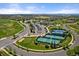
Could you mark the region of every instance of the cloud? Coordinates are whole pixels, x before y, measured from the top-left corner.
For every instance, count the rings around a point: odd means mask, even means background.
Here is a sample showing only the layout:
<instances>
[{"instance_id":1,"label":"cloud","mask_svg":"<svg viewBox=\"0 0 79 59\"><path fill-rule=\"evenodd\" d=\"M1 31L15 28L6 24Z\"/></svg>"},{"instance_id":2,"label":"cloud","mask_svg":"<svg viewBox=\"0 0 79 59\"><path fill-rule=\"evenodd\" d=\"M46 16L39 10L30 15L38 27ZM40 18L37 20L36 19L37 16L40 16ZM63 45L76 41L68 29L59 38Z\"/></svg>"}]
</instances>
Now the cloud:
<instances>
[{"instance_id":1,"label":"cloud","mask_svg":"<svg viewBox=\"0 0 79 59\"><path fill-rule=\"evenodd\" d=\"M60 10L47 12L48 13L59 14L78 14L79 12L77 9L62 9Z\"/></svg>"},{"instance_id":2,"label":"cloud","mask_svg":"<svg viewBox=\"0 0 79 59\"><path fill-rule=\"evenodd\" d=\"M0 14L29 14L34 13L35 10L39 10L39 8L35 6L28 6L24 9L17 4L9 4L8 8L1 8L0 10Z\"/></svg>"},{"instance_id":3,"label":"cloud","mask_svg":"<svg viewBox=\"0 0 79 59\"><path fill-rule=\"evenodd\" d=\"M35 6L27 6L26 9L29 10L39 10L39 8Z\"/></svg>"},{"instance_id":4,"label":"cloud","mask_svg":"<svg viewBox=\"0 0 79 59\"><path fill-rule=\"evenodd\" d=\"M25 5L27 6L24 5L23 7L18 4L10 4L9 3L8 8L1 8L0 10L0 14L35 14L42 13L42 10L46 10L44 8L46 7L42 6L34 6L28 5L30 6Z\"/></svg>"},{"instance_id":5,"label":"cloud","mask_svg":"<svg viewBox=\"0 0 79 59\"><path fill-rule=\"evenodd\" d=\"M26 10L22 10L14 8L5 9L4 7L4 9L0 9L0 14L27 14L32 13L32 11Z\"/></svg>"},{"instance_id":6,"label":"cloud","mask_svg":"<svg viewBox=\"0 0 79 59\"><path fill-rule=\"evenodd\" d=\"M9 3L8 8L1 8L0 10L0 14L79 14L79 13L78 9L72 9L68 7L63 8L63 9L56 10L50 11L52 10L48 11L47 7L46 9L45 6L32 6L28 5L30 6L25 6L23 7L18 4L10 4Z\"/></svg>"}]
</instances>

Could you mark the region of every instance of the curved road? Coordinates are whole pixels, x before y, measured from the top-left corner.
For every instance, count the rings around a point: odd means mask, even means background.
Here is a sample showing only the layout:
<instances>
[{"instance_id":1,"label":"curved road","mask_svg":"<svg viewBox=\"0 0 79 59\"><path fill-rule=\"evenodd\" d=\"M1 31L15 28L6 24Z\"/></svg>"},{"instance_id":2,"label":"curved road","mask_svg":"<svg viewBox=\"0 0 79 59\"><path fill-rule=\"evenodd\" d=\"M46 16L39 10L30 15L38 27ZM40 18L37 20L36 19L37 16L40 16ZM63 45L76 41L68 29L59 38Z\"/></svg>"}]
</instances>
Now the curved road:
<instances>
[{"instance_id":1,"label":"curved road","mask_svg":"<svg viewBox=\"0 0 79 59\"><path fill-rule=\"evenodd\" d=\"M0 48L3 48L11 44L17 40L22 38L23 37L28 35L29 30L27 24L25 28L24 28L23 32L19 33L17 38L15 39L14 40L12 36L10 37L5 38L5 39L0 41Z\"/></svg>"},{"instance_id":2,"label":"curved road","mask_svg":"<svg viewBox=\"0 0 79 59\"><path fill-rule=\"evenodd\" d=\"M18 38L14 40L13 38L12 40L12 36L10 39L10 37L4 40L0 41L0 48L3 48L7 46L11 46L13 50L14 49L15 50L17 55L26 56L66 56L66 51L64 50L62 50L54 52L43 53L37 52L38 53L34 52L29 52L31 51L28 52L24 50L23 50L20 48L17 47L12 43L19 39L23 37L28 34L28 30L30 30L26 28L28 27L27 25L23 32L18 35L19 37ZM79 43L79 36L77 36L77 35L73 30L72 34L73 33L75 37L75 41L73 45L70 47L73 47L79 44L78 41ZM64 24L64 28L68 30L70 29L65 25Z\"/></svg>"},{"instance_id":3,"label":"curved road","mask_svg":"<svg viewBox=\"0 0 79 59\"><path fill-rule=\"evenodd\" d=\"M17 55L24 56L65 56L66 54L64 53L67 53L63 50L58 51L54 52L40 53L42 52L35 52L27 51L17 47L13 44L10 44L9 47L11 47L12 50L15 50Z\"/></svg>"}]
</instances>

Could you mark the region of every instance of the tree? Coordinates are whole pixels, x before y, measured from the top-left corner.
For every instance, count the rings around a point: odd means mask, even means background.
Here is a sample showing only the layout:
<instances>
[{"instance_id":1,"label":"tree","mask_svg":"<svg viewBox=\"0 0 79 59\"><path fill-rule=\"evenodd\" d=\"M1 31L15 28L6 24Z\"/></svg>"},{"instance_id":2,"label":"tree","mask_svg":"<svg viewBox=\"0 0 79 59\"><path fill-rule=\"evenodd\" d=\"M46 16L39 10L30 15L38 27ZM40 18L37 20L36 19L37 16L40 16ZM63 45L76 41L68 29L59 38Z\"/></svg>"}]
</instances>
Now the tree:
<instances>
[{"instance_id":1,"label":"tree","mask_svg":"<svg viewBox=\"0 0 79 59\"><path fill-rule=\"evenodd\" d=\"M69 56L76 56L76 52L75 54L74 49L70 49L65 53Z\"/></svg>"},{"instance_id":2,"label":"tree","mask_svg":"<svg viewBox=\"0 0 79 59\"><path fill-rule=\"evenodd\" d=\"M16 39L16 35L14 33L13 38L14 39Z\"/></svg>"},{"instance_id":3,"label":"tree","mask_svg":"<svg viewBox=\"0 0 79 59\"><path fill-rule=\"evenodd\" d=\"M74 50L77 55L79 55L79 46L75 46L77 47L74 47Z\"/></svg>"},{"instance_id":4,"label":"tree","mask_svg":"<svg viewBox=\"0 0 79 59\"><path fill-rule=\"evenodd\" d=\"M53 45L52 41L50 44L51 49L52 48L54 48Z\"/></svg>"},{"instance_id":5,"label":"tree","mask_svg":"<svg viewBox=\"0 0 79 59\"><path fill-rule=\"evenodd\" d=\"M45 48L49 48L49 46L47 45L45 45Z\"/></svg>"},{"instance_id":6,"label":"tree","mask_svg":"<svg viewBox=\"0 0 79 59\"><path fill-rule=\"evenodd\" d=\"M36 46L38 44L35 40L34 43Z\"/></svg>"},{"instance_id":7,"label":"tree","mask_svg":"<svg viewBox=\"0 0 79 59\"><path fill-rule=\"evenodd\" d=\"M62 45L62 46L64 50L69 49L69 46L66 44Z\"/></svg>"},{"instance_id":8,"label":"tree","mask_svg":"<svg viewBox=\"0 0 79 59\"><path fill-rule=\"evenodd\" d=\"M14 56L18 56L16 54L15 48L13 51L12 49L12 53Z\"/></svg>"}]
</instances>

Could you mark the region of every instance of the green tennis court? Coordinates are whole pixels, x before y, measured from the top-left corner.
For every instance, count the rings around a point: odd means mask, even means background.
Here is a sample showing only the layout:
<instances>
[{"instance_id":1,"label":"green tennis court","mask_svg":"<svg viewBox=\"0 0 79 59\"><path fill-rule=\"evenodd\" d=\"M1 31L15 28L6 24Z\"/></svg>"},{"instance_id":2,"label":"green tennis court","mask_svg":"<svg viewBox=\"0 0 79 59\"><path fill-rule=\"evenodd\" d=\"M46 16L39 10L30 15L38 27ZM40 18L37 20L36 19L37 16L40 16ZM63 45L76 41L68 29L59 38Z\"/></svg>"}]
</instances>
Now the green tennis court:
<instances>
[{"instance_id":1,"label":"green tennis court","mask_svg":"<svg viewBox=\"0 0 79 59\"><path fill-rule=\"evenodd\" d=\"M56 40L47 38L40 38L42 37L38 38L38 40L37 41L41 43L42 41L42 43L46 43L50 44L53 43L57 44L60 43L60 40Z\"/></svg>"},{"instance_id":2,"label":"green tennis court","mask_svg":"<svg viewBox=\"0 0 79 59\"><path fill-rule=\"evenodd\" d=\"M65 38L66 37L60 36L62 34L63 35L65 32L65 30L54 30L53 29L52 34L47 34L43 37L40 37L35 40L39 43L43 43L52 44L50 43L55 44L59 44L61 40L64 40ZM59 37L57 34L60 34ZM53 33L54 33L54 34L53 35Z\"/></svg>"}]
</instances>

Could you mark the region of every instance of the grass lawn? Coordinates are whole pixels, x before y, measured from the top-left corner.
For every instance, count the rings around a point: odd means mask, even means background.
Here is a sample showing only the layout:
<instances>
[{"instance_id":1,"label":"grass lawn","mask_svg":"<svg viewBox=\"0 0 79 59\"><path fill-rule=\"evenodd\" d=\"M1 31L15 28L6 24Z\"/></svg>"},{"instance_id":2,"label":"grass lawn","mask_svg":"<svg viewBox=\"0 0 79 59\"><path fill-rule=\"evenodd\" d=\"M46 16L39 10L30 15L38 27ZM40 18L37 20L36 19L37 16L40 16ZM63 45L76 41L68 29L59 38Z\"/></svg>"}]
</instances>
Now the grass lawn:
<instances>
[{"instance_id":1,"label":"grass lawn","mask_svg":"<svg viewBox=\"0 0 79 59\"><path fill-rule=\"evenodd\" d=\"M54 26L48 26L48 30L51 31L55 29L62 29L64 28L60 25L61 26L52 25Z\"/></svg>"},{"instance_id":2,"label":"grass lawn","mask_svg":"<svg viewBox=\"0 0 79 59\"><path fill-rule=\"evenodd\" d=\"M23 27L18 23L14 20L6 19L0 19L0 38L10 36L17 33L23 29Z\"/></svg>"},{"instance_id":3,"label":"grass lawn","mask_svg":"<svg viewBox=\"0 0 79 59\"><path fill-rule=\"evenodd\" d=\"M68 36L61 44L63 47L68 46L69 42L70 43L72 39L73 38Z\"/></svg>"},{"instance_id":4,"label":"grass lawn","mask_svg":"<svg viewBox=\"0 0 79 59\"><path fill-rule=\"evenodd\" d=\"M54 24L63 24L67 22L67 19L61 19L52 21L50 21Z\"/></svg>"},{"instance_id":5,"label":"grass lawn","mask_svg":"<svg viewBox=\"0 0 79 59\"><path fill-rule=\"evenodd\" d=\"M49 31L53 30L54 26L49 26L48 29Z\"/></svg>"},{"instance_id":6,"label":"grass lawn","mask_svg":"<svg viewBox=\"0 0 79 59\"><path fill-rule=\"evenodd\" d=\"M34 49L41 50L45 50L52 49L49 47L50 48L45 48L45 46L46 45L42 44L35 45L34 42L36 39L36 37L26 37L25 39L20 42L18 40L16 43L24 47Z\"/></svg>"},{"instance_id":7,"label":"grass lawn","mask_svg":"<svg viewBox=\"0 0 79 59\"><path fill-rule=\"evenodd\" d=\"M79 25L75 24L71 25L69 25L70 28L79 33Z\"/></svg>"}]
</instances>

